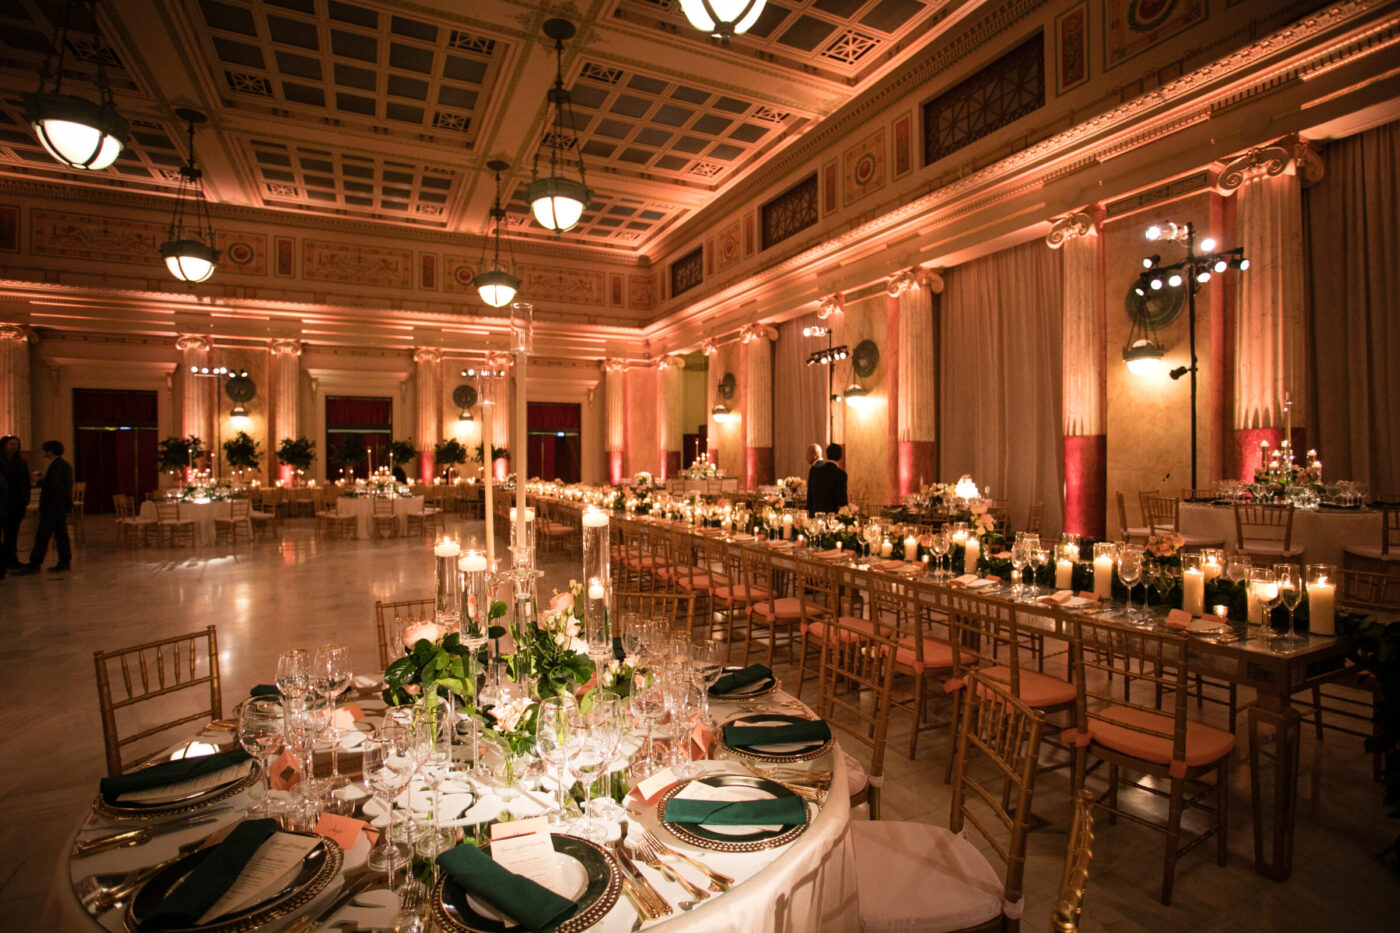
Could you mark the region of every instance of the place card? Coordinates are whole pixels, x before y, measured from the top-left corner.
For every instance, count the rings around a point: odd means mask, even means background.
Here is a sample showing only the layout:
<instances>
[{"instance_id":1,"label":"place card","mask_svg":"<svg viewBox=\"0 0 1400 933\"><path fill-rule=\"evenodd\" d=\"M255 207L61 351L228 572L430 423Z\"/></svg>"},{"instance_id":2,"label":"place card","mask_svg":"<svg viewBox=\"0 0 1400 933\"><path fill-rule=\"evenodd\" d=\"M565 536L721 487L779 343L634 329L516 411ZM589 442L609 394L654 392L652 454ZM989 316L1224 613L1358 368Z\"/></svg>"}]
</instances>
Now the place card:
<instances>
[{"instance_id":1,"label":"place card","mask_svg":"<svg viewBox=\"0 0 1400 933\"><path fill-rule=\"evenodd\" d=\"M338 731L351 730L356 722L362 721L365 717L363 712L357 703L349 703L335 711L333 718L332 727Z\"/></svg>"},{"instance_id":2,"label":"place card","mask_svg":"<svg viewBox=\"0 0 1400 933\"><path fill-rule=\"evenodd\" d=\"M509 871L527 878L563 897L570 895L554 850L547 819L542 817L492 824L491 856L496 863Z\"/></svg>"},{"instance_id":3,"label":"place card","mask_svg":"<svg viewBox=\"0 0 1400 933\"><path fill-rule=\"evenodd\" d=\"M300 762L289 748L285 748L281 754L272 762L269 768L270 787L274 790L292 790L301 782Z\"/></svg>"},{"instance_id":4,"label":"place card","mask_svg":"<svg viewBox=\"0 0 1400 933\"><path fill-rule=\"evenodd\" d=\"M253 761L249 759L211 773L204 774L171 784L129 792L119 796L115 801L120 804L140 803L145 804L158 803L181 800L210 789L229 784L246 776L253 768Z\"/></svg>"},{"instance_id":5,"label":"place card","mask_svg":"<svg viewBox=\"0 0 1400 933\"><path fill-rule=\"evenodd\" d=\"M664 768L636 785L629 794L647 804L652 804L663 790L676 783L677 779L670 768Z\"/></svg>"},{"instance_id":6,"label":"place card","mask_svg":"<svg viewBox=\"0 0 1400 933\"><path fill-rule=\"evenodd\" d=\"M329 839L337 844L343 851L349 851L356 843L362 830L371 844L377 840L378 832L368 824L360 820L327 812L320 817L312 832Z\"/></svg>"},{"instance_id":7,"label":"place card","mask_svg":"<svg viewBox=\"0 0 1400 933\"><path fill-rule=\"evenodd\" d=\"M702 723L697 723L693 729L690 739L691 743L691 760L702 760L708 757L709 750L715 739L715 733Z\"/></svg>"},{"instance_id":8,"label":"place card","mask_svg":"<svg viewBox=\"0 0 1400 933\"><path fill-rule=\"evenodd\" d=\"M264 899L268 892L279 890L291 882L299 872L306 855L321 842L316 836L277 832L264 841L225 893L199 918L197 925L208 925L212 919L243 910Z\"/></svg>"},{"instance_id":9,"label":"place card","mask_svg":"<svg viewBox=\"0 0 1400 933\"><path fill-rule=\"evenodd\" d=\"M963 586L967 586L979 580L976 574L964 574L949 581L951 585Z\"/></svg>"},{"instance_id":10,"label":"place card","mask_svg":"<svg viewBox=\"0 0 1400 933\"><path fill-rule=\"evenodd\" d=\"M1040 597L1040 601L1047 604L1058 606L1063 605L1070 601L1074 596L1073 590L1064 589L1066 590L1059 590L1052 594L1046 596Z\"/></svg>"},{"instance_id":11,"label":"place card","mask_svg":"<svg viewBox=\"0 0 1400 933\"><path fill-rule=\"evenodd\" d=\"M1097 594L1091 591L1080 591L1075 595L1080 599L1090 603L1098 603L1102 598Z\"/></svg>"},{"instance_id":12,"label":"place card","mask_svg":"<svg viewBox=\"0 0 1400 933\"><path fill-rule=\"evenodd\" d=\"M1172 609L1168 614L1165 622L1166 626L1173 629L1184 630L1190 628L1193 617L1191 614L1181 609Z\"/></svg>"}]
</instances>

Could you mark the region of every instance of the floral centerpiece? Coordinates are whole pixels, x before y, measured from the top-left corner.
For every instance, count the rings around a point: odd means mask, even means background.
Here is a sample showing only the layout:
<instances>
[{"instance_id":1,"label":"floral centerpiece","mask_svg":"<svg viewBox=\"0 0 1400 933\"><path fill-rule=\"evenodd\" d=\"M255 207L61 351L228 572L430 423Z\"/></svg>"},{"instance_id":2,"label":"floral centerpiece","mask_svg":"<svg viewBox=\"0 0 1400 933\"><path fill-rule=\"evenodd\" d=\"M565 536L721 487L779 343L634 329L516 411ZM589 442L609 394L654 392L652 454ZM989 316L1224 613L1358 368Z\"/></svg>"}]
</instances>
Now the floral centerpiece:
<instances>
[{"instance_id":1,"label":"floral centerpiece","mask_svg":"<svg viewBox=\"0 0 1400 933\"><path fill-rule=\"evenodd\" d=\"M1178 533L1172 532L1164 534L1151 533L1146 540L1146 550L1160 560L1177 557L1179 552L1185 543L1185 538Z\"/></svg>"},{"instance_id":2,"label":"floral centerpiece","mask_svg":"<svg viewBox=\"0 0 1400 933\"><path fill-rule=\"evenodd\" d=\"M806 486L806 481L797 476L788 476L778 480L777 484L779 488L780 492L783 496L800 497L805 494Z\"/></svg>"},{"instance_id":3,"label":"floral centerpiece","mask_svg":"<svg viewBox=\"0 0 1400 933\"><path fill-rule=\"evenodd\" d=\"M652 489L655 485L653 474L646 471L639 471L632 477L632 487L635 492L643 492Z\"/></svg>"},{"instance_id":4,"label":"floral centerpiece","mask_svg":"<svg viewBox=\"0 0 1400 933\"><path fill-rule=\"evenodd\" d=\"M687 478L692 479L712 479L718 477L718 470L716 466L708 461L708 459L698 458L687 468L686 473Z\"/></svg>"}]
</instances>

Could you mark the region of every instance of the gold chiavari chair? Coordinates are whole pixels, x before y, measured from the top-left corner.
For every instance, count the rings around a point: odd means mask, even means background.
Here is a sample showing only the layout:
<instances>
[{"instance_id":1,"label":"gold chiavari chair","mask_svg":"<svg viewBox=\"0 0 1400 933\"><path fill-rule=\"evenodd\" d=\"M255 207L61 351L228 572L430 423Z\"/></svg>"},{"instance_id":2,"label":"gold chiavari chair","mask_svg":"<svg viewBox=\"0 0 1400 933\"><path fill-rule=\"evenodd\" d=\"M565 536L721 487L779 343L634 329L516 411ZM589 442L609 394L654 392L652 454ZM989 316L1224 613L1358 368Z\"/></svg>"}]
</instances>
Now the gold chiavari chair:
<instances>
[{"instance_id":1,"label":"gold chiavari chair","mask_svg":"<svg viewBox=\"0 0 1400 933\"><path fill-rule=\"evenodd\" d=\"M871 751L869 768L847 755L848 790L852 807L867 803L872 821L879 818L880 788L883 782L883 769L897 644L865 627L848 626L833 620L828 627L829 637L822 639L817 714Z\"/></svg>"},{"instance_id":2,"label":"gold chiavari chair","mask_svg":"<svg viewBox=\"0 0 1400 933\"><path fill-rule=\"evenodd\" d=\"M84 534L85 497L87 485L86 481L75 481L73 485L71 496L72 500L72 507L67 514L66 521L73 526L75 536L82 541Z\"/></svg>"},{"instance_id":3,"label":"gold chiavari chair","mask_svg":"<svg viewBox=\"0 0 1400 933\"><path fill-rule=\"evenodd\" d=\"M435 616L435 599L430 597L390 602L376 601L375 606L377 637L380 665L381 669L386 668L395 657L402 653L400 646L395 646L391 649L390 639L399 637L398 628L401 623L431 620Z\"/></svg>"},{"instance_id":4,"label":"gold chiavari chair","mask_svg":"<svg viewBox=\"0 0 1400 933\"><path fill-rule=\"evenodd\" d=\"M1170 905L1176 862L1183 853L1215 836L1218 864L1226 866L1228 855L1228 794L1230 754L1236 742L1233 734L1187 718L1188 684L1187 663L1188 637L1078 617L1074 619L1075 640L1071 643L1078 697L1076 707L1074 788L1076 793L1084 787L1090 755L1108 766L1108 789L1094 801L1109 811L1166 834L1161 902ZM1125 782L1140 791L1170 799L1165 823L1156 822L1139 813L1118 807L1118 791L1122 769L1154 779L1146 782ZM1207 815L1208 826L1183 846L1181 842L1183 811L1190 806ZM1114 676L1125 680L1121 697L1112 685ZM1205 801L1213 795L1214 808Z\"/></svg>"},{"instance_id":5,"label":"gold chiavari chair","mask_svg":"<svg viewBox=\"0 0 1400 933\"><path fill-rule=\"evenodd\" d=\"M799 679L795 695L800 698L805 681L809 675L820 678L820 655L825 642L827 626L840 615L839 580L836 567L826 562L796 556L793 585L802 612L799 622L801 641L797 663L799 667ZM873 632L873 626L866 620L848 616L841 619L844 625Z\"/></svg>"},{"instance_id":6,"label":"gold chiavari chair","mask_svg":"<svg viewBox=\"0 0 1400 933\"><path fill-rule=\"evenodd\" d=\"M1180 498L1157 495L1146 495L1144 499L1144 515L1151 533L1161 536L1180 534L1179 523ZM1212 547L1223 547L1225 542L1222 538L1217 537L1190 535L1181 535L1184 546L1189 548Z\"/></svg>"},{"instance_id":7,"label":"gold chiavari chair","mask_svg":"<svg viewBox=\"0 0 1400 933\"><path fill-rule=\"evenodd\" d=\"M622 637L625 626L622 617L635 614L644 619L665 619L674 623L679 620L685 598L683 594L654 591L615 591L613 595L615 609L614 618L618 620L614 627L614 637Z\"/></svg>"},{"instance_id":8,"label":"gold chiavari chair","mask_svg":"<svg viewBox=\"0 0 1400 933\"><path fill-rule=\"evenodd\" d=\"M374 496L371 498L372 518L376 538L382 539L396 536L397 526L394 510L394 500L383 496Z\"/></svg>"},{"instance_id":9,"label":"gold chiavari chair","mask_svg":"<svg viewBox=\"0 0 1400 933\"><path fill-rule=\"evenodd\" d=\"M669 567L660 569L670 589L684 600L684 623L688 637L692 635L698 607L710 608L710 594L713 584L710 574L700 567L696 552L697 539L686 528L670 528L665 533L669 541L668 558Z\"/></svg>"},{"instance_id":10,"label":"gold chiavari chair","mask_svg":"<svg viewBox=\"0 0 1400 933\"><path fill-rule=\"evenodd\" d=\"M195 522L191 519L180 518L178 503L168 500L157 500L156 505L159 539L162 544L193 546L195 541Z\"/></svg>"},{"instance_id":11,"label":"gold chiavari chair","mask_svg":"<svg viewBox=\"0 0 1400 933\"><path fill-rule=\"evenodd\" d=\"M1028 827L1044 723L1038 714L997 686L974 675L969 679L957 737L955 776L949 828L920 823L885 821L853 822L850 827L855 853L861 931L876 933L911 930L1019 931ZM967 837L969 828L980 837L981 846Z\"/></svg>"},{"instance_id":12,"label":"gold chiavari chair","mask_svg":"<svg viewBox=\"0 0 1400 933\"><path fill-rule=\"evenodd\" d=\"M718 594L721 590L728 591L735 581L728 571L728 543L719 537L697 534L693 538L696 547L697 569L707 580L707 597L704 618L706 625L707 637L713 637L716 615L722 612L728 614L729 604L721 601Z\"/></svg>"},{"instance_id":13,"label":"gold chiavari chair","mask_svg":"<svg viewBox=\"0 0 1400 933\"><path fill-rule=\"evenodd\" d=\"M1234 512L1236 535L1235 547L1238 552L1248 555L1257 563L1286 562L1301 562L1305 547L1292 544L1292 530L1295 511L1293 505L1262 505L1234 503Z\"/></svg>"},{"instance_id":14,"label":"gold chiavari chair","mask_svg":"<svg viewBox=\"0 0 1400 933\"><path fill-rule=\"evenodd\" d=\"M117 493L113 497L118 533L118 545L124 547L137 543L144 546L152 543L151 539L159 530L158 522L154 519L140 517L135 511L132 497Z\"/></svg>"},{"instance_id":15,"label":"gold chiavari chair","mask_svg":"<svg viewBox=\"0 0 1400 933\"><path fill-rule=\"evenodd\" d=\"M773 665L777 640L780 633L784 636L790 661L793 655L803 616L802 599L789 589L792 574L778 573L774 566L772 550L763 545L739 547L741 565L744 571L745 581L759 597L748 603L744 658L744 665L748 664L755 635L759 632L766 633L768 666Z\"/></svg>"},{"instance_id":16,"label":"gold chiavari chair","mask_svg":"<svg viewBox=\"0 0 1400 933\"><path fill-rule=\"evenodd\" d=\"M1119 523L1119 534L1121 539L1133 543L1144 543L1150 534L1150 529L1146 526L1129 526L1125 499L1121 490L1115 493L1115 498Z\"/></svg>"},{"instance_id":17,"label":"gold chiavari chair","mask_svg":"<svg viewBox=\"0 0 1400 933\"><path fill-rule=\"evenodd\" d=\"M128 761L125 748L152 739L178 727L201 720L210 721L222 718L222 703L215 627L211 625L202 630L111 651L94 651L94 662L108 773L112 778L161 754L160 748ZM123 695L119 698L113 694L114 671ZM205 694L201 687L207 687L207 702L193 698ZM151 722L152 718L170 716L175 706L173 718Z\"/></svg>"},{"instance_id":18,"label":"gold chiavari chair","mask_svg":"<svg viewBox=\"0 0 1400 933\"><path fill-rule=\"evenodd\" d=\"M1037 501L1029 507L1025 531L1031 534L1039 534L1042 526L1045 512L1045 503L1042 501Z\"/></svg>"},{"instance_id":19,"label":"gold chiavari chair","mask_svg":"<svg viewBox=\"0 0 1400 933\"><path fill-rule=\"evenodd\" d=\"M236 545L241 535L251 541L252 537L251 508L248 499L235 499L230 502L230 515L226 518L215 518L215 542L227 541Z\"/></svg>"},{"instance_id":20,"label":"gold chiavari chair","mask_svg":"<svg viewBox=\"0 0 1400 933\"><path fill-rule=\"evenodd\" d=\"M1400 505L1381 505L1382 520L1379 547L1353 544L1343 547L1343 565L1348 569L1371 571L1379 570L1383 567L1393 573L1400 572Z\"/></svg>"},{"instance_id":21,"label":"gold chiavari chair","mask_svg":"<svg viewBox=\"0 0 1400 933\"><path fill-rule=\"evenodd\" d=\"M1092 855L1093 832L1092 795L1087 791L1082 791L1075 796L1064 870L1051 913L1051 933L1077 933Z\"/></svg>"},{"instance_id":22,"label":"gold chiavari chair","mask_svg":"<svg viewBox=\"0 0 1400 933\"><path fill-rule=\"evenodd\" d=\"M721 543L725 582L712 588L712 608L725 617L725 639L728 646L727 651L731 651L735 642L735 621L744 618L744 637L747 643L749 635L747 618L750 606L755 602L773 599L771 561L765 566L755 566L746 554L751 548L737 543Z\"/></svg>"}]
</instances>

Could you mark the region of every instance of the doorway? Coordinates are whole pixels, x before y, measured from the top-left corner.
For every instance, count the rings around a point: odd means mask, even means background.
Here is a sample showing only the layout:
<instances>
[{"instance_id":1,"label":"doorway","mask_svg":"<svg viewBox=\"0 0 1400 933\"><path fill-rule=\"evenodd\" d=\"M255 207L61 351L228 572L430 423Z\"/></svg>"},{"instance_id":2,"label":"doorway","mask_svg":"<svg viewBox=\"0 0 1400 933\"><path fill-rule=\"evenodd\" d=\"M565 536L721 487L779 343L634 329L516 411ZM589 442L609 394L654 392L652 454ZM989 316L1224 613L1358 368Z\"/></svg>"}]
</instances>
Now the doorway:
<instances>
[{"instance_id":1,"label":"doorway","mask_svg":"<svg viewBox=\"0 0 1400 933\"><path fill-rule=\"evenodd\" d=\"M527 403L528 458L526 476L548 481L559 479L567 483L578 483L581 477L580 442L581 413L579 404L549 403Z\"/></svg>"},{"instance_id":2,"label":"doorway","mask_svg":"<svg viewBox=\"0 0 1400 933\"><path fill-rule=\"evenodd\" d=\"M85 513L109 513L114 511L113 494L129 495L138 506L147 491L157 489L157 459L158 404L156 391L73 389L73 411L75 430L75 448L73 458L75 480L86 483Z\"/></svg>"},{"instance_id":3,"label":"doorway","mask_svg":"<svg viewBox=\"0 0 1400 933\"><path fill-rule=\"evenodd\" d=\"M379 467L389 466L388 448L392 438L392 398L327 396L325 400L326 445L325 450L326 479L333 480L348 476L353 471L354 476L364 478ZM341 449L363 446L365 457L353 463L341 463Z\"/></svg>"}]
</instances>

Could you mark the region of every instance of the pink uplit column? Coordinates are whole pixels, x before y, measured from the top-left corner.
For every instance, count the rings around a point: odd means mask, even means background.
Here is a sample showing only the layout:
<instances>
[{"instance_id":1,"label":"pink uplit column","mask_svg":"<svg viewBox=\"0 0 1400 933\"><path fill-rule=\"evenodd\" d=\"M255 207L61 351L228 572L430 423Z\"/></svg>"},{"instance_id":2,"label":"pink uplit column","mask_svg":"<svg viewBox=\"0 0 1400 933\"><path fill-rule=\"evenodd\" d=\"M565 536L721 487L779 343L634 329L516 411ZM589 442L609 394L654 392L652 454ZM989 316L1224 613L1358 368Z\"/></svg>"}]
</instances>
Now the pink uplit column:
<instances>
[{"instance_id":1,"label":"pink uplit column","mask_svg":"<svg viewBox=\"0 0 1400 933\"><path fill-rule=\"evenodd\" d=\"M181 352L181 384L183 405L181 419L181 429L184 436L194 436L203 440L206 451L210 451L214 444L211 393L219 388L219 380L195 376L194 368L208 366L212 340L208 337L200 335L180 335L174 344Z\"/></svg>"},{"instance_id":2,"label":"pink uplit column","mask_svg":"<svg viewBox=\"0 0 1400 933\"><path fill-rule=\"evenodd\" d=\"M624 376L626 366L625 361L616 358L603 361L605 406L605 448L608 460L608 482L615 485L622 482L626 441L626 406Z\"/></svg>"},{"instance_id":3,"label":"pink uplit column","mask_svg":"<svg viewBox=\"0 0 1400 933\"><path fill-rule=\"evenodd\" d=\"M682 470L683 422L683 381L684 359L679 356L667 356L660 359L658 363L661 398L657 407L660 456L660 470L657 479L663 482L670 477L678 476Z\"/></svg>"},{"instance_id":4,"label":"pink uplit column","mask_svg":"<svg viewBox=\"0 0 1400 933\"><path fill-rule=\"evenodd\" d=\"M943 289L943 277L936 270L915 269L910 284L898 292L896 367L897 399L892 400L897 412L897 488L900 496L915 492L923 485L935 480L936 433L935 338L933 323L933 302Z\"/></svg>"},{"instance_id":5,"label":"pink uplit column","mask_svg":"<svg viewBox=\"0 0 1400 933\"><path fill-rule=\"evenodd\" d=\"M748 488L774 483L773 425L772 343L777 334L772 328L762 324L748 325L741 330L741 349L746 380L744 396L745 462L745 483Z\"/></svg>"},{"instance_id":6,"label":"pink uplit column","mask_svg":"<svg viewBox=\"0 0 1400 933\"><path fill-rule=\"evenodd\" d=\"M442 410L442 349L421 347L414 350L413 359L416 365L417 432L416 440L420 450L420 480L430 485L435 477L435 460L433 449L441 438Z\"/></svg>"},{"instance_id":7,"label":"pink uplit column","mask_svg":"<svg viewBox=\"0 0 1400 933\"><path fill-rule=\"evenodd\" d=\"M1275 447L1282 438L1285 422L1291 422L1294 435L1290 443L1305 449L1303 424L1307 408L1306 348L1307 338L1304 310L1302 195L1301 167L1313 172L1313 158L1305 141L1291 140L1286 144L1251 150L1225 166L1216 187L1222 194L1235 193L1240 245L1251 264L1246 272L1226 272L1215 280L1227 288L1239 287L1239 300L1236 315L1234 401L1235 461L1239 479L1250 480L1260 463L1260 440L1267 440ZM1284 401L1288 401L1292 410L1285 414Z\"/></svg>"},{"instance_id":8,"label":"pink uplit column","mask_svg":"<svg viewBox=\"0 0 1400 933\"><path fill-rule=\"evenodd\" d=\"M39 446L32 434L29 347L32 335L28 328L18 324L0 323L0 425L4 426L0 433L12 433L19 437L25 450L34 450Z\"/></svg>"},{"instance_id":9,"label":"pink uplit column","mask_svg":"<svg viewBox=\"0 0 1400 933\"><path fill-rule=\"evenodd\" d=\"M295 439L298 435L298 404L300 371L299 360L302 350L300 341L292 339L274 339L268 343L270 381L272 389L272 432L274 450L285 439ZM278 478L283 484L290 486L294 478L294 468L285 464L278 464Z\"/></svg>"},{"instance_id":10,"label":"pink uplit column","mask_svg":"<svg viewBox=\"0 0 1400 933\"><path fill-rule=\"evenodd\" d=\"M1062 302L1063 310L1063 343L1062 350L1063 458L1065 481L1064 531L1096 538L1104 537L1106 529L1106 368L1106 304L1104 290L1104 241L1097 228L1098 211L1073 213L1055 220L1047 237L1049 247L1063 250Z\"/></svg>"}]
</instances>

